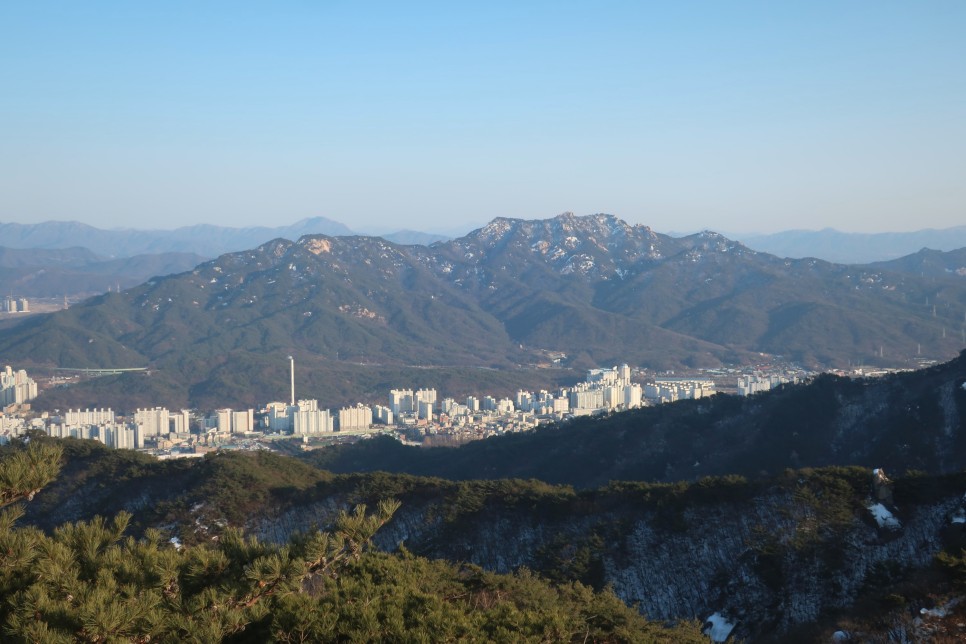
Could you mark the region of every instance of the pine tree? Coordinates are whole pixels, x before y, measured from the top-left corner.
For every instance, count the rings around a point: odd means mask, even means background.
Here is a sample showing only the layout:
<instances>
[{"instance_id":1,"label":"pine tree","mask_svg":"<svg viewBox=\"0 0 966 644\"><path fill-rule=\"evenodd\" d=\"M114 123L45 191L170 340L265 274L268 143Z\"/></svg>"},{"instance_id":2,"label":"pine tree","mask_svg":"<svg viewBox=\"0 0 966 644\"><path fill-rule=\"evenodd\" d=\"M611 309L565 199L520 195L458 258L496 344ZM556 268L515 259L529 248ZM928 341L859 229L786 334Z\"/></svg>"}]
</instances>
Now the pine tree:
<instances>
[{"instance_id":1,"label":"pine tree","mask_svg":"<svg viewBox=\"0 0 966 644\"><path fill-rule=\"evenodd\" d=\"M63 451L56 443L32 441L27 443L17 442L7 448L7 452L0 461L0 507L22 500L32 500L35 494L56 478L60 470Z\"/></svg>"}]
</instances>

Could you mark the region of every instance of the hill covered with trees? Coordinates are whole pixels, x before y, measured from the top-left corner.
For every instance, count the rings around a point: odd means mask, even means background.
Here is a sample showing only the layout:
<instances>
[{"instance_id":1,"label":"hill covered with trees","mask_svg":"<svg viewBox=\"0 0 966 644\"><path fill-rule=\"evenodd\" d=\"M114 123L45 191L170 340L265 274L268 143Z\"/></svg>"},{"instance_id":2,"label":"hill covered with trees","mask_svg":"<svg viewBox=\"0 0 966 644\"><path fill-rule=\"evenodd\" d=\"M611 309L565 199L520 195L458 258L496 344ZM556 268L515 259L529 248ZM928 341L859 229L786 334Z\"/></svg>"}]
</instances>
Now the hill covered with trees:
<instances>
[{"instance_id":1,"label":"hill covered with trees","mask_svg":"<svg viewBox=\"0 0 966 644\"><path fill-rule=\"evenodd\" d=\"M16 589L4 615L26 614L26 606L50 606L41 621L76 634L85 612L58 604L87 584L107 584L108 593L89 597L88 611L111 595L109 613L128 615L117 603L161 593L159 628L170 639L189 636L191 615L217 610L200 621L230 630L244 623L231 640L286 640L291 624L323 638L390 639L402 632L422 632L442 616L458 630L439 630L455 639L519 641L520 637L609 641L687 641L713 615L733 625L737 635L757 641L815 641L846 625L851 632L878 632L884 615L911 634L916 627L900 608L931 608L956 597L961 560L964 475L910 473L883 480L867 468L807 468L765 477L724 476L677 483L621 482L584 490L521 479L462 481L384 473L333 474L269 452L221 452L188 462L161 461L131 452L109 450L90 441L35 439L28 445L3 448L3 464L46 445L63 454L61 468L50 482L13 486L20 498L34 494L21 510L7 516L5 544L36 544L18 557ZM312 571L306 543L343 544L328 571ZM295 574L268 596L257 595L275 579L259 574ZM75 567L74 558L96 562L97 579ZM386 498L396 501L373 514L356 513L360 504L377 509ZM65 582L56 596L53 579L70 580L77 570L81 582ZM166 632L174 615L183 630ZM54 578L37 572L60 565ZM164 579L178 595L166 598ZM45 564L48 551L61 559Z\"/></svg>"},{"instance_id":2,"label":"hill covered with trees","mask_svg":"<svg viewBox=\"0 0 966 644\"><path fill-rule=\"evenodd\" d=\"M600 593L577 583L552 585L527 573L496 575L472 566L434 562L404 553L392 555L370 551L371 539L399 507L397 502L382 501L371 515L363 506L340 514L330 532L312 531L296 535L285 545L264 543L228 526L210 543L186 546L167 540L159 530L149 527L139 537L125 536L131 516L122 512L109 519L68 522L47 533L18 523L24 510L13 503L30 499L57 476L64 448L57 442L37 441L5 448L0 456L0 498L7 507L0 512L0 623L5 641L36 642L263 641L370 641L403 639L409 641L704 641L694 624L667 627L647 621L608 592Z\"/></svg>"}]
</instances>

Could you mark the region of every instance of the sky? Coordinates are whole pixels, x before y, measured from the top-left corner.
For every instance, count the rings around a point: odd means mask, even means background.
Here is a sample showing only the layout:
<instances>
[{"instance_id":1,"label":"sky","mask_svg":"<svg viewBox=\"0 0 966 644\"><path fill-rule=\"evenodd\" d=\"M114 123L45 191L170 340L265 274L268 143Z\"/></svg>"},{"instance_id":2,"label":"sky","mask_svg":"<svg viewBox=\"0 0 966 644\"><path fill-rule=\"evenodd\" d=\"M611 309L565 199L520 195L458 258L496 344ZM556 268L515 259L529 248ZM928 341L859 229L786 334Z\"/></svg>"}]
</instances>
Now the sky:
<instances>
[{"instance_id":1,"label":"sky","mask_svg":"<svg viewBox=\"0 0 966 644\"><path fill-rule=\"evenodd\" d=\"M340 1L124 2L0 2L0 222L80 221L94 226L168 229L202 222L227 226L282 225L318 215L365 233L405 229L461 234L498 216L540 220L567 211L582 214L604 212L664 232L708 229L744 233L831 227L864 233L966 225L966 1L859 0L791 2L392 2Z\"/></svg>"}]
</instances>

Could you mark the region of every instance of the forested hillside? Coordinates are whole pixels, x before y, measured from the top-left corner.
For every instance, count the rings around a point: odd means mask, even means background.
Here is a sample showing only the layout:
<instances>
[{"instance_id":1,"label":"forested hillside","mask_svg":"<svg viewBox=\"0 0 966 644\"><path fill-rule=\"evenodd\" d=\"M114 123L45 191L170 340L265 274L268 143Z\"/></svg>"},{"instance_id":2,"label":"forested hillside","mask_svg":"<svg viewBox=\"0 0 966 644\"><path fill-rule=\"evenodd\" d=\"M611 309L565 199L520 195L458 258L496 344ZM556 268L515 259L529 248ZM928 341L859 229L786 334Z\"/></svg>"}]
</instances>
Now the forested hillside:
<instances>
[{"instance_id":1,"label":"forested hillside","mask_svg":"<svg viewBox=\"0 0 966 644\"><path fill-rule=\"evenodd\" d=\"M896 607L931 607L957 597L961 546L966 545L963 472L940 476L894 473L892 480L861 467L789 470L767 477L724 476L677 483L617 482L587 491L530 480L457 481L380 473L335 475L271 453L217 453L192 462L162 461L77 440L53 441L34 438L31 443L63 451L63 468L47 485L29 484L19 496L35 492L7 543L53 543L80 535L98 542L96 564L112 571L104 581L118 598L163 596L160 608L181 615L178 628L235 628L240 619L248 633L264 638L295 625L329 637L390 637L404 629L434 628L441 614L466 638L511 641L521 633L547 639L648 640L652 637L680 641L694 633L690 620L723 619L739 636L757 641L815 641L846 625L853 632L879 632L882 614L908 634L918 628ZM371 541L385 555L352 546L335 569L339 576L307 575L306 534L335 544L353 521L381 524ZM56 589L20 566L16 584L41 584L27 602L41 601ZM291 575L280 590L242 609L281 567ZM602 590L608 587L652 621L678 623L683 632L640 621ZM353 513L359 503L375 508L386 498L400 503L390 518L385 507L373 520ZM198 607L219 598L242 611L210 616ZM172 608L156 584L177 578L178 600ZM56 628L78 629L78 613L69 612ZM368 593L380 599L360 615L357 600ZM3 449L3 462L28 450L14 445ZM69 546L55 564L72 571ZM37 570L40 560L31 553L28 570ZM184 623L192 614L206 615L192 626ZM322 607L324 614L305 613L310 606ZM259 540L241 541L238 530ZM168 617L153 617L164 630ZM273 617L260 612L263 599ZM170 545L174 536L185 550ZM208 582L221 589L212 596ZM339 615L334 625L325 614Z\"/></svg>"},{"instance_id":2,"label":"forested hillside","mask_svg":"<svg viewBox=\"0 0 966 644\"><path fill-rule=\"evenodd\" d=\"M31 444L6 447L0 455L0 498L7 507L0 514L0 622L5 642L199 641L208 642L433 640L490 641L646 641L650 642L705 641L695 625L665 626L647 621L608 592L596 592L575 582L552 585L529 574L495 575L474 566L434 562L405 553L391 555L370 551L371 538L398 510L398 502L383 501L371 515L362 505L337 517L330 532L312 530L291 536L286 545L262 542L226 526L211 543L183 546L155 528L145 529L139 537L126 536L131 515L122 511L105 520L101 516L64 523L47 534L28 525L17 526L25 511L12 503L29 501L57 475L64 449L60 443L35 439ZM117 485L118 481L101 478L98 485Z\"/></svg>"}]
</instances>

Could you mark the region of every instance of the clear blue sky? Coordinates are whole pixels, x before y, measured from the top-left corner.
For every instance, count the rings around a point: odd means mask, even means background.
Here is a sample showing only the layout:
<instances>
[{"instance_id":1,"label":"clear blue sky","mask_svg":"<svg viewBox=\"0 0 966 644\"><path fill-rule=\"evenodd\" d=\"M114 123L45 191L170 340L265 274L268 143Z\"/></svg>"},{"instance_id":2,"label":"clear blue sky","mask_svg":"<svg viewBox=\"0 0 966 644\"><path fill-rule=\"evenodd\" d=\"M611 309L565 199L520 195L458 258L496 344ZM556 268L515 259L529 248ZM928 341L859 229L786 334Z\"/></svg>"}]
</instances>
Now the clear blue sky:
<instances>
[{"instance_id":1,"label":"clear blue sky","mask_svg":"<svg viewBox=\"0 0 966 644\"><path fill-rule=\"evenodd\" d=\"M102 227L170 228L202 222L226 225L277 225L320 214L360 230L459 230L501 216L542 219L567 210L580 214L607 212L663 232L710 229L739 232L831 227L855 231L905 230L966 224L966 1L850 0L795 2L438 2L52 2L33 0L0 3L0 222L76 220Z\"/></svg>"}]
</instances>

